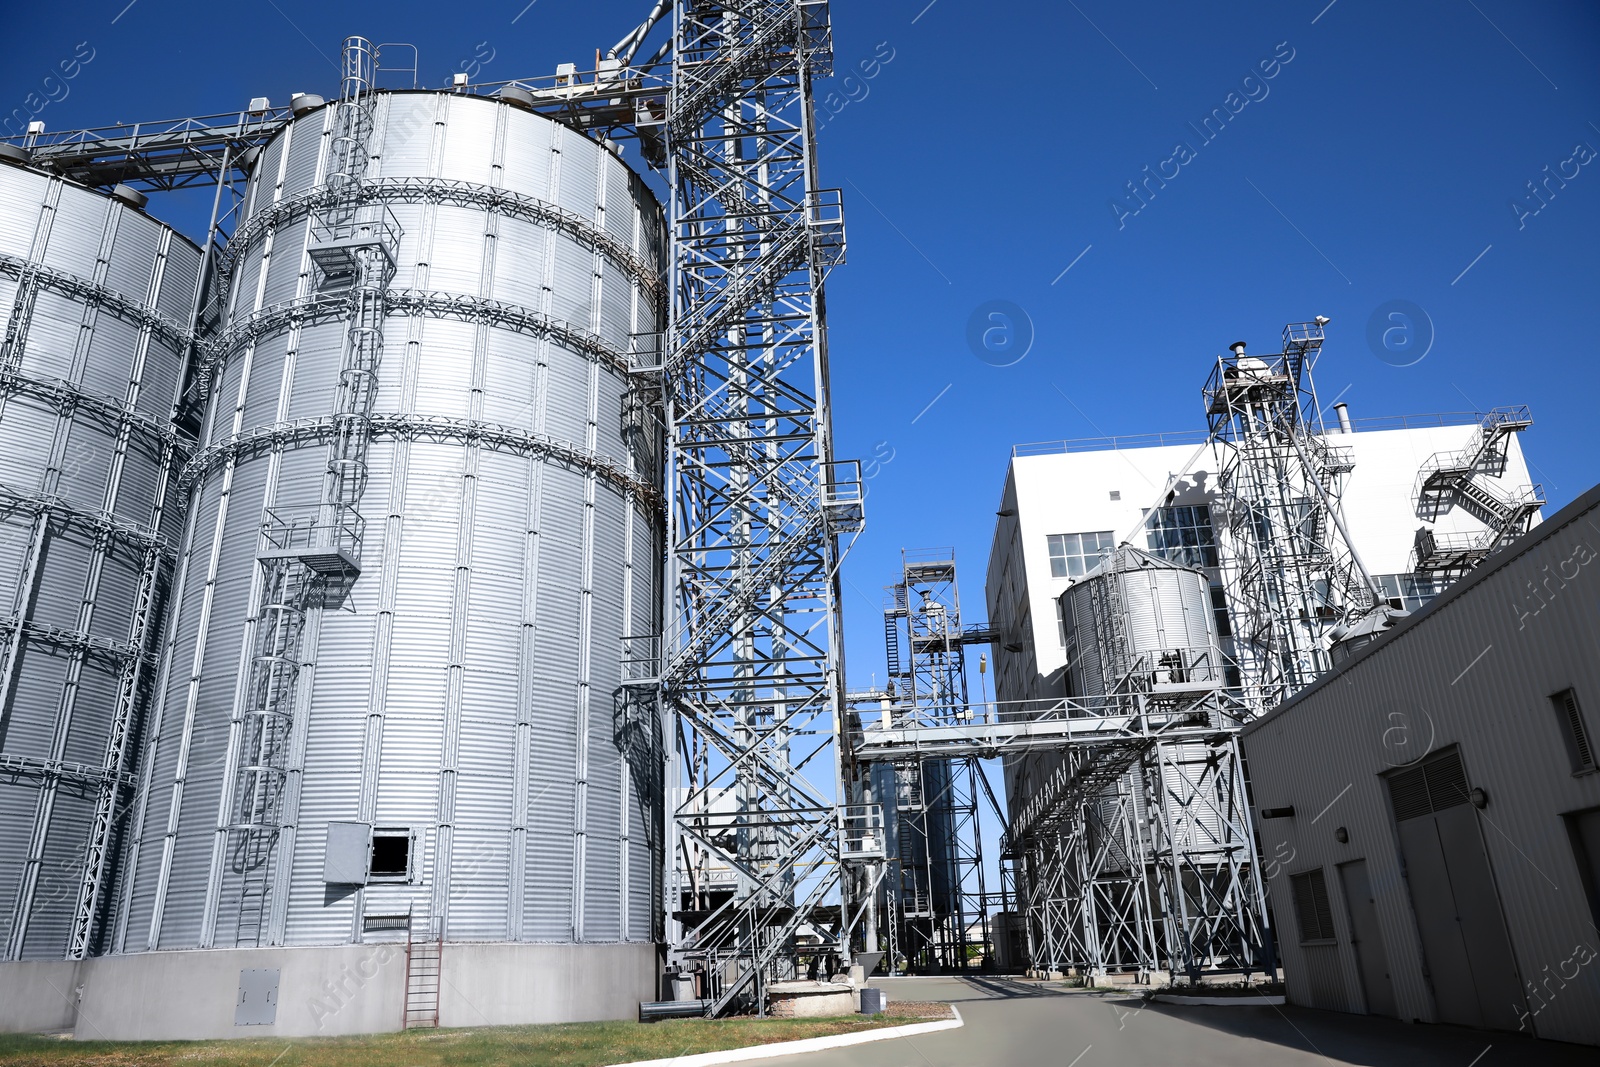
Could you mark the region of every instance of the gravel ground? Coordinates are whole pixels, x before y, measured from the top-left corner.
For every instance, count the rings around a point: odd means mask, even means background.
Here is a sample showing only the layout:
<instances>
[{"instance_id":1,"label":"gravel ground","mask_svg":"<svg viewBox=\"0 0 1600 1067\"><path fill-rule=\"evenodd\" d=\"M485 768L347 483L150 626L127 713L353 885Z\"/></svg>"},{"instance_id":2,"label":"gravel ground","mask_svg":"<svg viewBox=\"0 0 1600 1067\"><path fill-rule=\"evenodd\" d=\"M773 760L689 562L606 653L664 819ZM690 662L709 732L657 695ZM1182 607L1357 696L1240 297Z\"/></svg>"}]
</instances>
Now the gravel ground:
<instances>
[{"instance_id":1,"label":"gravel ground","mask_svg":"<svg viewBox=\"0 0 1600 1067\"><path fill-rule=\"evenodd\" d=\"M884 1015L889 1018L923 1020L953 1019L954 1015L950 1004L936 1001L895 1001L891 999L888 1003Z\"/></svg>"}]
</instances>

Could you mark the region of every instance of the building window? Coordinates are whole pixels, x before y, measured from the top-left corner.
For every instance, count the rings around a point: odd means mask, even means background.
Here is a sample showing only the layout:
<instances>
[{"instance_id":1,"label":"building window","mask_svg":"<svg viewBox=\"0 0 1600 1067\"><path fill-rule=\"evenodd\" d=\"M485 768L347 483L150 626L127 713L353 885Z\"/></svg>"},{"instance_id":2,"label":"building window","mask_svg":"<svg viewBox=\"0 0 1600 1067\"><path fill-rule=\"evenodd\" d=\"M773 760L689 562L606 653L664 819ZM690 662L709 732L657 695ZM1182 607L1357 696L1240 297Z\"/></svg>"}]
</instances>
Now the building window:
<instances>
[{"instance_id":1,"label":"building window","mask_svg":"<svg viewBox=\"0 0 1600 1067\"><path fill-rule=\"evenodd\" d=\"M368 878L369 882L409 882L411 875L414 838L409 829L387 829L379 828L372 831Z\"/></svg>"},{"instance_id":2,"label":"building window","mask_svg":"<svg viewBox=\"0 0 1600 1067\"><path fill-rule=\"evenodd\" d=\"M1583 714L1574 689L1569 688L1551 696L1567 748L1573 774L1583 774L1596 770L1596 755Z\"/></svg>"},{"instance_id":3,"label":"building window","mask_svg":"<svg viewBox=\"0 0 1600 1067\"><path fill-rule=\"evenodd\" d=\"M1426 575L1407 573L1374 576L1390 606L1405 611L1416 611L1442 593L1447 583Z\"/></svg>"},{"instance_id":4,"label":"building window","mask_svg":"<svg viewBox=\"0 0 1600 1067\"><path fill-rule=\"evenodd\" d=\"M1066 607L1062 598L1056 598L1055 602L1059 642L1062 648L1066 647L1067 643L1068 627L1066 615Z\"/></svg>"},{"instance_id":5,"label":"building window","mask_svg":"<svg viewBox=\"0 0 1600 1067\"><path fill-rule=\"evenodd\" d=\"M1311 871L1292 875L1291 880L1300 936L1300 944L1333 942L1335 938L1331 906L1328 898L1324 872L1321 867Z\"/></svg>"},{"instance_id":6,"label":"building window","mask_svg":"<svg viewBox=\"0 0 1600 1067\"><path fill-rule=\"evenodd\" d=\"M1219 637L1228 637L1232 635L1231 621L1224 587L1219 584L1212 584L1210 588L1210 598L1213 609L1216 628Z\"/></svg>"},{"instance_id":7,"label":"building window","mask_svg":"<svg viewBox=\"0 0 1600 1067\"><path fill-rule=\"evenodd\" d=\"M1150 513L1147 519L1148 543L1151 552L1171 561L1192 567L1218 567L1218 558L1215 538L1208 505L1159 508Z\"/></svg>"},{"instance_id":8,"label":"building window","mask_svg":"<svg viewBox=\"0 0 1600 1067\"><path fill-rule=\"evenodd\" d=\"M1052 577L1081 577L1097 566L1101 559L1114 548L1113 531L1048 535L1048 542Z\"/></svg>"}]
</instances>

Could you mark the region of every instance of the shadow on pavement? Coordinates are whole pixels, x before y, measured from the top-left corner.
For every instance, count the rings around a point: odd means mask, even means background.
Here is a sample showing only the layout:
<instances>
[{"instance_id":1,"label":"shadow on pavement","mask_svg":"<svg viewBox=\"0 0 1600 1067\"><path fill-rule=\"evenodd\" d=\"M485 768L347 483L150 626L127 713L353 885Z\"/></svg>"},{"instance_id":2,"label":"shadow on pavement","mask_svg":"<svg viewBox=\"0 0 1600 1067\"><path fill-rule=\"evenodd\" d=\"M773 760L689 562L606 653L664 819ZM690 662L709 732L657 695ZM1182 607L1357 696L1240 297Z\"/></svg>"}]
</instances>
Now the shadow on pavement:
<instances>
[{"instance_id":1,"label":"shadow on pavement","mask_svg":"<svg viewBox=\"0 0 1600 1067\"><path fill-rule=\"evenodd\" d=\"M1407 1023L1380 1016L1347 1014L1288 1005L1252 1007L1189 1006L1152 1002L1143 1009L1189 1024L1319 1054L1336 1063L1380 1067L1485 1067L1538 1064L1542 1067L1571 1067L1600 1064L1600 1048L1540 1040L1509 1032L1483 1031L1446 1025Z\"/></svg>"},{"instance_id":2,"label":"shadow on pavement","mask_svg":"<svg viewBox=\"0 0 1600 1067\"><path fill-rule=\"evenodd\" d=\"M961 976L958 981L987 994L982 997L965 998L968 999L1009 999L1027 997L1052 997L1068 995L1069 991L1064 989L1050 988L1038 983L1027 982L996 976Z\"/></svg>"}]
</instances>

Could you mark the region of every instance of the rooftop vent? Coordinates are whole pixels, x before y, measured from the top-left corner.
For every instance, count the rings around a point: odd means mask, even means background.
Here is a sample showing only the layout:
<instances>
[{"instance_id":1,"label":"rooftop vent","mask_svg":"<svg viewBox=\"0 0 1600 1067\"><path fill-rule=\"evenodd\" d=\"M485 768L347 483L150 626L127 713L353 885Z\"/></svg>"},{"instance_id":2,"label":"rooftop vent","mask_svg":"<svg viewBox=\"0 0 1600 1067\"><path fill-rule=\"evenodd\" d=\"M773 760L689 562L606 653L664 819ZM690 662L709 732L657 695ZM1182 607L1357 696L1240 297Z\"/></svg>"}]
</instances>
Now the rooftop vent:
<instances>
[{"instance_id":1,"label":"rooftop vent","mask_svg":"<svg viewBox=\"0 0 1600 1067\"><path fill-rule=\"evenodd\" d=\"M148 202L148 197L129 185L119 183L112 188L110 196L136 209L143 209Z\"/></svg>"},{"instance_id":2,"label":"rooftop vent","mask_svg":"<svg viewBox=\"0 0 1600 1067\"><path fill-rule=\"evenodd\" d=\"M324 106L326 102L324 98L316 94L306 93L296 93L291 96L290 107L294 116L298 117Z\"/></svg>"},{"instance_id":3,"label":"rooftop vent","mask_svg":"<svg viewBox=\"0 0 1600 1067\"><path fill-rule=\"evenodd\" d=\"M527 91L515 86L508 85L500 88L496 94L498 98L504 102L520 109L532 111L535 98Z\"/></svg>"}]
</instances>

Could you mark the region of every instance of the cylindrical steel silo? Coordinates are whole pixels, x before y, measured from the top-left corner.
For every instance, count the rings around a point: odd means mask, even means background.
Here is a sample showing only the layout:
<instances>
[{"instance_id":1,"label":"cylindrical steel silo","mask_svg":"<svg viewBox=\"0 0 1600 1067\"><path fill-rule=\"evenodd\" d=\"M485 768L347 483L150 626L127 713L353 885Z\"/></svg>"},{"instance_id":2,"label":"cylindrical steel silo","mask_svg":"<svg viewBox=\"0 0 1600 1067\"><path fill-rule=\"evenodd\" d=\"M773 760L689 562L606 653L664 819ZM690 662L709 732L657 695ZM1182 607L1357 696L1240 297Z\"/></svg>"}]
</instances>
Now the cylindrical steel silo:
<instances>
[{"instance_id":1,"label":"cylindrical steel silo","mask_svg":"<svg viewBox=\"0 0 1600 1067\"><path fill-rule=\"evenodd\" d=\"M1124 545L1062 595L1071 657L1070 686L1075 697L1098 697L1113 692L1158 692L1194 681L1220 683L1222 660L1206 574Z\"/></svg>"},{"instance_id":2,"label":"cylindrical steel silo","mask_svg":"<svg viewBox=\"0 0 1600 1067\"><path fill-rule=\"evenodd\" d=\"M107 196L14 163L0 166L0 491L0 958L57 958L95 953L118 873L116 860L131 811L140 728L152 675L162 610L181 529L181 499L172 476L188 449L171 424L190 344L187 334L201 257L197 246L137 209L137 193Z\"/></svg>"},{"instance_id":3,"label":"cylindrical steel silo","mask_svg":"<svg viewBox=\"0 0 1600 1067\"><path fill-rule=\"evenodd\" d=\"M660 442L628 372L628 353L661 329L664 223L649 189L604 144L506 101L449 92L359 93L302 111L261 153L225 260L228 312L210 372L211 395L199 450L183 472L193 489L135 839L117 935L120 951L341 943L434 935L451 941L644 942L659 940L660 761L651 729L633 729L619 708L621 638L658 631L661 559Z\"/></svg>"},{"instance_id":4,"label":"cylindrical steel silo","mask_svg":"<svg viewBox=\"0 0 1600 1067\"><path fill-rule=\"evenodd\" d=\"M1069 683L1074 697L1095 699L1113 693L1142 694L1147 701L1158 702L1168 694L1187 695L1223 684L1223 660L1210 598L1209 580L1204 573L1123 545L1092 572L1062 594L1071 664ZM1206 847L1222 838L1223 830L1214 812L1173 812L1178 843ZM1102 817L1113 822L1117 791L1132 792L1132 817L1141 825L1148 825L1147 791L1126 779L1101 801ZM1193 757L1205 762L1206 746L1199 741L1167 746L1174 764ZM1175 766L1164 770L1168 790L1184 797L1190 791Z\"/></svg>"}]
</instances>

